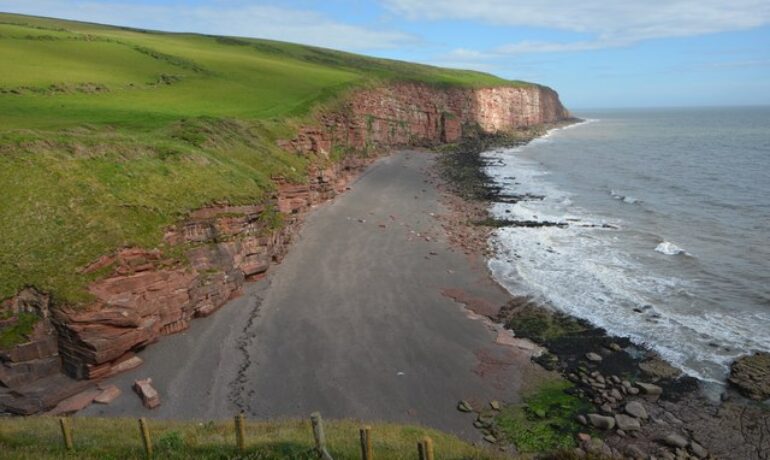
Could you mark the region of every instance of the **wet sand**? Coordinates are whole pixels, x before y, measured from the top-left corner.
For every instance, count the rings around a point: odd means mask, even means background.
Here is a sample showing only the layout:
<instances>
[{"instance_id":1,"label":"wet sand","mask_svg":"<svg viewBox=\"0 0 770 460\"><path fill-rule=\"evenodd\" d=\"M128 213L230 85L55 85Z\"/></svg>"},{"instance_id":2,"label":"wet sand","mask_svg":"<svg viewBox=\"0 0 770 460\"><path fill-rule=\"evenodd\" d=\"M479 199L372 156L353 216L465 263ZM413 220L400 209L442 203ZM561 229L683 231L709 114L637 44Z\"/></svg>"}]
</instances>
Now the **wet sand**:
<instances>
[{"instance_id":1,"label":"wet sand","mask_svg":"<svg viewBox=\"0 0 770 460\"><path fill-rule=\"evenodd\" d=\"M421 423L475 440L481 436L472 426L473 416L455 410L460 399L479 406L493 400L517 402L522 389L544 371L530 361L528 352L497 339L494 327L453 299L471 299L475 305L502 306L509 296L489 278L483 259L470 257L451 245L438 217L448 211L441 202L440 194L427 172L436 155L424 152L399 152L376 161L345 194L309 213L298 238L282 264L271 269L268 278L249 285L243 294L209 318L194 321L190 330L162 340L139 354L146 363L137 369L111 379L125 394L108 406L91 405L81 415L135 416L206 419L229 417L242 410L252 418L303 417L318 409L326 417ZM151 377L162 398L162 406L152 411L145 410L129 387L135 378Z\"/></svg>"}]
</instances>

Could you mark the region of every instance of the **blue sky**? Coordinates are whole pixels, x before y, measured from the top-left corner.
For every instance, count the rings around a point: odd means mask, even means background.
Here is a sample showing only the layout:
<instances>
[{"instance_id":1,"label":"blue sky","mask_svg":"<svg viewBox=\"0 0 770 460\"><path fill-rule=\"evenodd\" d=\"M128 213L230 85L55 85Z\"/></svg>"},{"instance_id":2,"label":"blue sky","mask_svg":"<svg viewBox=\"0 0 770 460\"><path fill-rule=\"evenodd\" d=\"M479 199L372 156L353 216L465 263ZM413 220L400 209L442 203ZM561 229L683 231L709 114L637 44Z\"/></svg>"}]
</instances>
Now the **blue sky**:
<instances>
[{"instance_id":1,"label":"blue sky","mask_svg":"<svg viewBox=\"0 0 770 460\"><path fill-rule=\"evenodd\" d=\"M533 81L554 87L569 108L770 104L770 0L610 0L328 0L323 1L169 0L0 0L0 11L22 13L165 30L270 38L444 66L478 69L509 78Z\"/></svg>"}]
</instances>

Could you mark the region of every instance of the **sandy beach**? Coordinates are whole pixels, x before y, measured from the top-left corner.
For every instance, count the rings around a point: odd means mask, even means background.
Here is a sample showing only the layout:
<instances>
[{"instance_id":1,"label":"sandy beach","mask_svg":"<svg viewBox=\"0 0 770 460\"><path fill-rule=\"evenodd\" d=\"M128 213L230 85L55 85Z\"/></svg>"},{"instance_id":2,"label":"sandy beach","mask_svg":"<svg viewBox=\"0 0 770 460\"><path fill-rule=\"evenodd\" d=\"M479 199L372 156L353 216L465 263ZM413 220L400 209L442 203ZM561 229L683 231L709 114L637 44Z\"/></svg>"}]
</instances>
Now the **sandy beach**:
<instances>
[{"instance_id":1,"label":"sandy beach","mask_svg":"<svg viewBox=\"0 0 770 460\"><path fill-rule=\"evenodd\" d=\"M304 417L318 409L327 417L410 422L428 425L477 440L481 435L472 425L473 416L456 411L459 399L483 406L494 400L517 402L522 388L545 372L530 361L528 351L498 342L495 327L452 299L457 298L494 309L508 301L508 294L490 280L483 260L469 256L451 244L438 216L449 213L428 171L436 156L426 152L399 152L377 160L342 196L310 212L287 258L264 279L248 286L244 293L210 318L195 321L189 331L167 338L140 353L145 365L112 380L125 394L109 406L91 406L80 414L93 415L210 419L228 417L242 410L253 418ZM151 377L161 395L162 405L151 413L144 409L129 387L136 378Z\"/></svg>"}]
</instances>

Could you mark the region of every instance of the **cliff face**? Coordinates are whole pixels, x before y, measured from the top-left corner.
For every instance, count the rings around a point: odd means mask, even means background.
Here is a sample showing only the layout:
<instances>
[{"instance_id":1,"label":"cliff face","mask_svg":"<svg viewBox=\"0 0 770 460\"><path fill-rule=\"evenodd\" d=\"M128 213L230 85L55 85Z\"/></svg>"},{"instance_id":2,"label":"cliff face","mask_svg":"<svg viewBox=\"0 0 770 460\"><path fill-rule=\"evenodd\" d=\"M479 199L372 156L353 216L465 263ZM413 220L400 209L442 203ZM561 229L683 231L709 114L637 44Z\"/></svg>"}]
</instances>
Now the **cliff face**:
<instances>
[{"instance_id":1,"label":"cliff face","mask_svg":"<svg viewBox=\"0 0 770 460\"><path fill-rule=\"evenodd\" d=\"M111 270L111 274L88 287L96 300L85 308L52 307L48 296L30 289L0 305L4 310L34 312L42 318L28 342L0 354L0 408L24 414L42 411L83 386L72 384L67 392L59 371L78 379L98 379L124 370L142 362L131 353L167 335L187 329L192 318L211 314L239 292L244 282L261 276L284 256L304 213L310 206L335 197L371 160L352 155L331 166L312 168L307 184L290 184L276 177L277 194L266 202L251 206L205 208L196 211L165 234L165 243L187 247L185 265L156 250L128 248L94 262L83 271ZM318 155L318 164L328 164L328 155L335 149L379 152L392 147L432 145L460 140L464 128L472 124L488 134L569 118L554 91L539 86L472 89L440 88L415 84L399 84L356 91L336 110L319 114L318 125L302 128L294 139L281 142L282 146L303 155ZM55 384L57 392L46 391Z\"/></svg>"},{"instance_id":2,"label":"cliff face","mask_svg":"<svg viewBox=\"0 0 770 460\"><path fill-rule=\"evenodd\" d=\"M549 88L536 86L516 87L502 87L471 89L465 88L436 88L431 86L414 84L399 84L359 91L352 95L340 110L321 115L321 126L302 130L296 138L283 144L287 148L291 148L299 152L328 153L333 145L359 149L406 146L431 145L454 142L462 137L464 126L478 126L483 132L492 133L545 123L550 123L569 118L569 113L560 102L557 93Z\"/></svg>"}]
</instances>

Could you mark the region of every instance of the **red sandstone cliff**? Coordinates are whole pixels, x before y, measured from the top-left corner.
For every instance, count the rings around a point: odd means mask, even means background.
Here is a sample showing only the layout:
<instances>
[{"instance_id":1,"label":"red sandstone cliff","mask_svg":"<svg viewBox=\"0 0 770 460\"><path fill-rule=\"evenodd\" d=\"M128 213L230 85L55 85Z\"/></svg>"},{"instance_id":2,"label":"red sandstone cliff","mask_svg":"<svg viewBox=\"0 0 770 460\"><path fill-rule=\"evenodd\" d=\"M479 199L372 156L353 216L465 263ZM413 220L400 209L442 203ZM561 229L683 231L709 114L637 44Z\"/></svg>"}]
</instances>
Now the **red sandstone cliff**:
<instances>
[{"instance_id":1,"label":"red sandstone cliff","mask_svg":"<svg viewBox=\"0 0 770 460\"><path fill-rule=\"evenodd\" d=\"M131 353L165 336L186 329L193 317L209 315L239 292L245 280L259 277L283 257L304 211L312 205L335 197L370 161L357 156L350 156L334 166L311 168L308 184L290 184L276 177L277 193L270 200L250 206L206 208L192 212L186 220L167 230L165 241L171 245L188 244L185 263L169 258L157 250L127 248L93 262L85 271L113 267L111 275L88 286L96 301L84 308L51 305L50 297L29 288L0 306L8 310L34 312L42 318L28 342L0 354L0 408L21 414L43 411L83 386L62 380L61 371L76 379L97 379L122 371L139 362ZM536 86L481 88L439 88L426 85L406 83L355 91L339 108L318 114L318 125L302 128L294 139L281 142L282 146L301 155L318 155L320 164L325 164L333 148L378 152L392 147L432 145L458 141L468 125L480 128L482 132L493 133L537 124L554 122L570 117L552 89ZM282 216L282 226L274 229L276 211ZM47 391L55 384L57 391Z\"/></svg>"},{"instance_id":2,"label":"red sandstone cliff","mask_svg":"<svg viewBox=\"0 0 770 460\"><path fill-rule=\"evenodd\" d=\"M550 123L569 118L571 114L561 105L557 93L549 88L540 86L500 87L472 89L466 88L438 88L426 85L406 83L357 91L337 110L320 115L321 126L303 129L295 139L283 143L284 147L303 152L328 153L334 144L357 149L426 145L456 142L462 135L464 126L478 126L483 132L492 133L545 123Z\"/></svg>"}]
</instances>

